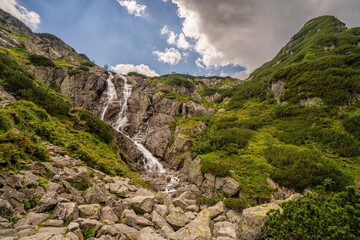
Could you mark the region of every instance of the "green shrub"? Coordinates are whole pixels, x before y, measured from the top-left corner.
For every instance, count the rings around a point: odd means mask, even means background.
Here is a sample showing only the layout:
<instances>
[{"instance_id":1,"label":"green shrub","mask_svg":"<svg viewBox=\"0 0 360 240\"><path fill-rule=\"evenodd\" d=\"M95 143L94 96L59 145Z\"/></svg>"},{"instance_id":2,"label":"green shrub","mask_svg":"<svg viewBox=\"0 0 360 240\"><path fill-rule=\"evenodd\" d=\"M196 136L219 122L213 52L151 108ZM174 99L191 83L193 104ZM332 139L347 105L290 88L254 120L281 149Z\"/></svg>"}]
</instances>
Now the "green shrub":
<instances>
[{"instance_id":1,"label":"green shrub","mask_svg":"<svg viewBox=\"0 0 360 240\"><path fill-rule=\"evenodd\" d=\"M213 206L219 202L223 200L223 198L215 197L211 197L199 196L195 198L196 202L196 203L200 205L205 204L209 206Z\"/></svg>"},{"instance_id":2,"label":"green shrub","mask_svg":"<svg viewBox=\"0 0 360 240\"><path fill-rule=\"evenodd\" d=\"M249 207L254 206L256 205L256 201L250 199L244 198L227 198L223 200L225 206L230 209L236 210L240 212L245 209Z\"/></svg>"},{"instance_id":3,"label":"green shrub","mask_svg":"<svg viewBox=\"0 0 360 240\"><path fill-rule=\"evenodd\" d=\"M90 69L86 66L81 65L77 68L83 71L90 71Z\"/></svg>"},{"instance_id":4,"label":"green shrub","mask_svg":"<svg viewBox=\"0 0 360 240\"><path fill-rule=\"evenodd\" d=\"M139 77L143 79L147 79L147 76L143 74L136 72L128 72L127 74L128 76L132 76Z\"/></svg>"},{"instance_id":5,"label":"green shrub","mask_svg":"<svg viewBox=\"0 0 360 240\"><path fill-rule=\"evenodd\" d=\"M0 112L0 131L2 131L6 132L10 130L12 126L11 123L11 122L6 116L6 115Z\"/></svg>"},{"instance_id":6,"label":"green shrub","mask_svg":"<svg viewBox=\"0 0 360 240\"><path fill-rule=\"evenodd\" d=\"M71 76L78 74L82 72L79 68L77 68L75 69L71 70L67 73Z\"/></svg>"},{"instance_id":7,"label":"green shrub","mask_svg":"<svg viewBox=\"0 0 360 240\"><path fill-rule=\"evenodd\" d=\"M40 55L31 54L28 58L33 65L38 66L52 67L56 67L55 63L50 59Z\"/></svg>"},{"instance_id":8,"label":"green shrub","mask_svg":"<svg viewBox=\"0 0 360 240\"><path fill-rule=\"evenodd\" d=\"M24 204L24 208L26 211L30 209L31 209L31 204L29 200L28 199L24 199L23 204Z\"/></svg>"},{"instance_id":9,"label":"green shrub","mask_svg":"<svg viewBox=\"0 0 360 240\"><path fill-rule=\"evenodd\" d=\"M342 239L358 239L360 228L360 197L359 190L352 187L347 187L345 192L334 194L327 194L323 192L311 194L293 201L289 201L281 204L283 210L281 214L279 210L272 210L268 213L268 217L262 229L262 234L265 239Z\"/></svg>"},{"instance_id":10,"label":"green shrub","mask_svg":"<svg viewBox=\"0 0 360 240\"><path fill-rule=\"evenodd\" d=\"M81 65L89 67L94 67L95 65L96 64L91 61L87 61L83 63L81 63Z\"/></svg>"},{"instance_id":11,"label":"green shrub","mask_svg":"<svg viewBox=\"0 0 360 240\"><path fill-rule=\"evenodd\" d=\"M79 56L80 56L86 60L90 61L90 60L87 56L86 54L82 53L80 53Z\"/></svg>"},{"instance_id":12,"label":"green shrub","mask_svg":"<svg viewBox=\"0 0 360 240\"><path fill-rule=\"evenodd\" d=\"M0 76L1 82L4 86L7 91L13 95L18 99L23 99L34 102L34 103L43 108L50 114L55 116L68 114L69 110L71 106L68 101L66 101L64 97L58 95L43 85L34 82L34 77L28 73L14 61L10 59L2 53L0 53Z\"/></svg>"},{"instance_id":13,"label":"green shrub","mask_svg":"<svg viewBox=\"0 0 360 240\"><path fill-rule=\"evenodd\" d=\"M86 180L72 180L68 179L67 181L71 184L70 185L78 190L83 191L87 190L88 188L92 186L92 183Z\"/></svg>"},{"instance_id":14,"label":"green shrub","mask_svg":"<svg viewBox=\"0 0 360 240\"><path fill-rule=\"evenodd\" d=\"M319 185L323 185L327 178L335 182L332 186L329 186L330 190L336 190L338 191L343 189L352 182L350 177L346 175L336 167L336 165L322 156L316 151L308 149L303 149L301 150L295 147L285 146L271 146L264 150L264 155L267 159L269 163L275 167L271 174L271 178L283 186L294 189L298 191L302 191L308 187L314 187Z\"/></svg>"},{"instance_id":15,"label":"green shrub","mask_svg":"<svg viewBox=\"0 0 360 240\"><path fill-rule=\"evenodd\" d=\"M218 177L224 177L228 175L230 168L226 162L219 160L221 161L214 161L211 159L209 159L205 158L201 160L201 172L206 173L210 173Z\"/></svg>"},{"instance_id":16,"label":"green shrub","mask_svg":"<svg viewBox=\"0 0 360 240\"><path fill-rule=\"evenodd\" d=\"M112 141L113 137L110 127L105 123L96 117L90 112L86 111L82 111L80 115L80 120L85 122L85 126L87 130L88 131L96 134L106 142L109 143Z\"/></svg>"},{"instance_id":17,"label":"green shrub","mask_svg":"<svg viewBox=\"0 0 360 240\"><path fill-rule=\"evenodd\" d=\"M90 238L93 237L96 231L94 228L90 227L89 227L85 229L84 234L84 238L85 240Z\"/></svg>"},{"instance_id":18,"label":"green shrub","mask_svg":"<svg viewBox=\"0 0 360 240\"><path fill-rule=\"evenodd\" d=\"M38 178L37 181L39 184L39 186L44 188L48 185L49 181L43 178Z\"/></svg>"}]
</instances>

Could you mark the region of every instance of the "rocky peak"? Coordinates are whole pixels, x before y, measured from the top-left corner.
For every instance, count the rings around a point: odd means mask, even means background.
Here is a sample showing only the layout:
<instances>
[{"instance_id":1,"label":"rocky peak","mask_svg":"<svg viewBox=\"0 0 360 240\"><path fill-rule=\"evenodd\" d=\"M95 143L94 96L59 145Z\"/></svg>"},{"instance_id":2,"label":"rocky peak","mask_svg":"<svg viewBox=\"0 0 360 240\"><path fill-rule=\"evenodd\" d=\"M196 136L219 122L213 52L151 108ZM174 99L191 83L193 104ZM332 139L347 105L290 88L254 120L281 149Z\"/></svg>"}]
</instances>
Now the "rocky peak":
<instances>
[{"instance_id":1,"label":"rocky peak","mask_svg":"<svg viewBox=\"0 0 360 240\"><path fill-rule=\"evenodd\" d=\"M8 13L0 9L0 27L3 28L9 29L9 28L16 31L22 32L26 34L32 34L32 32L30 28L22 22Z\"/></svg>"}]
</instances>

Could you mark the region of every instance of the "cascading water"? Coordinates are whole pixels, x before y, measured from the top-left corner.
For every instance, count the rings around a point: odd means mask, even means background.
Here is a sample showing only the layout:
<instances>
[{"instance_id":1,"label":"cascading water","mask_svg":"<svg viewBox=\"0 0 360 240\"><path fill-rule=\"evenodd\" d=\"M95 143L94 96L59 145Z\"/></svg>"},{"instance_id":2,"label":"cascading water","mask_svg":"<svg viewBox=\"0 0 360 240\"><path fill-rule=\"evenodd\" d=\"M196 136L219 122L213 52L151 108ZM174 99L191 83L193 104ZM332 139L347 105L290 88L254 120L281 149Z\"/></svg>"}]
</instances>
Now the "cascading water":
<instances>
[{"instance_id":1,"label":"cascading water","mask_svg":"<svg viewBox=\"0 0 360 240\"><path fill-rule=\"evenodd\" d=\"M117 99L117 96L115 87L112 81L112 80L114 77L109 71L108 73L108 77L106 81L107 81L107 95L106 97L104 106L100 114L99 118L102 120L104 120L105 114L108 108L111 101L111 100L116 99Z\"/></svg>"},{"instance_id":2,"label":"cascading water","mask_svg":"<svg viewBox=\"0 0 360 240\"><path fill-rule=\"evenodd\" d=\"M141 144L135 140L127 136L127 134L122 131L122 127L128 122L127 115L127 104L128 100L131 95L132 91L132 86L127 83L127 79L125 76L119 75L124 81L123 96L123 103L120 110L119 114L116 120L112 125L117 131L121 132L130 140L135 144L138 149L142 152L145 159L144 164L145 169L149 171L153 171L161 173L167 172L165 170L158 160ZM112 82L113 77L111 73L108 71L109 76L107 80L107 95L103 109L100 114L100 119L103 120L110 103L113 100L117 100L116 88Z\"/></svg>"},{"instance_id":3,"label":"cascading water","mask_svg":"<svg viewBox=\"0 0 360 240\"><path fill-rule=\"evenodd\" d=\"M113 126L118 132L127 122L127 104L128 100L131 95L132 91L132 86L127 83L127 78L121 75L119 75L124 81L123 94L123 98L124 102L122 105L117 119L113 125Z\"/></svg>"}]
</instances>

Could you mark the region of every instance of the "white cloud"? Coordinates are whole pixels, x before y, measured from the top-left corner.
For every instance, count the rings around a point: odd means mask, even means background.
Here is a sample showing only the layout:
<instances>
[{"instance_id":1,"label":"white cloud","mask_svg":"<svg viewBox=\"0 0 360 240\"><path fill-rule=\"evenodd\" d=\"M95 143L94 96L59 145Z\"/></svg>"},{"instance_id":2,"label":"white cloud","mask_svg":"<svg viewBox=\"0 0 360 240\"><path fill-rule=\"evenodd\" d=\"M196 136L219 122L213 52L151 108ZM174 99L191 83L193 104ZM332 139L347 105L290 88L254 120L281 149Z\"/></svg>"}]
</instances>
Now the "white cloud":
<instances>
[{"instance_id":1,"label":"white cloud","mask_svg":"<svg viewBox=\"0 0 360 240\"><path fill-rule=\"evenodd\" d=\"M196 66L200 69L204 69L205 68L202 63L202 59L200 58L199 58L196 60L195 61Z\"/></svg>"},{"instance_id":2,"label":"white cloud","mask_svg":"<svg viewBox=\"0 0 360 240\"><path fill-rule=\"evenodd\" d=\"M126 74L129 72L137 72L143 74L147 76L160 76L155 71L151 69L146 65L142 64L138 65L128 64L117 64L119 65L109 67L111 68L111 69L121 74Z\"/></svg>"},{"instance_id":3,"label":"white cloud","mask_svg":"<svg viewBox=\"0 0 360 240\"><path fill-rule=\"evenodd\" d=\"M177 49L173 48L167 48L166 47L165 52L155 51L153 51L153 54L157 57L158 61L170 64L170 65L174 65L178 64L182 57L180 52Z\"/></svg>"},{"instance_id":4,"label":"white cloud","mask_svg":"<svg viewBox=\"0 0 360 240\"><path fill-rule=\"evenodd\" d=\"M168 36L167 43L171 45L177 44L176 43L176 36L174 32L170 31L168 34Z\"/></svg>"},{"instance_id":5,"label":"white cloud","mask_svg":"<svg viewBox=\"0 0 360 240\"><path fill-rule=\"evenodd\" d=\"M165 35L169 33L169 30L167 25L165 25L161 30L161 32L160 30L161 35Z\"/></svg>"},{"instance_id":6,"label":"white cloud","mask_svg":"<svg viewBox=\"0 0 360 240\"><path fill-rule=\"evenodd\" d=\"M35 31L38 27L40 23L41 22L40 17L36 12L27 10L26 8L21 5L20 4L18 0L0 0L0 8L5 11L11 14L26 24L33 30Z\"/></svg>"},{"instance_id":7,"label":"white cloud","mask_svg":"<svg viewBox=\"0 0 360 240\"><path fill-rule=\"evenodd\" d=\"M146 5L143 5L139 4L134 0L117 0L119 4L127 9L128 13L134 15L138 17L142 17L145 15Z\"/></svg>"},{"instance_id":8,"label":"white cloud","mask_svg":"<svg viewBox=\"0 0 360 240\"><path fill-rule=\"evenodd\" d=\"M169 29L167 25L165 25L160 31L161 35L167 36L167 43L170 45L175 45L180 49L185 50L191 47L190 43L187 40L184 34L183 33L177 34L170 30Z\"/></svg>"},{"instance_id":9,"label":"white cloud","mask_svg":"<svg viewBox=\"0 0 360 240\"><path fill-rule=\"evenodd\" d=\"M189 48L190 46L189 42L186 39L183 33L181 33L181 35L180 33L176 44L178 48L183 49L184 49L184 50Z\"/></svg>"},{"instance_id":10,"label":"white cloud","mask_svg":"<svg viewBox=\"0 0 360 240\"><path fill-rule=\"evenodd\" d=\"M275 55L305 23L312 18L322 15L334 15L351 26L357 26L360 21L360 0L347 0L343 1L333 0L326 0L322 1L314 0L293 1L277 0L221 0L172 0L172 2L178 6L178 16L183 19L182 28L182 32L186 38L191 39L195 42L193 49L201 55L202 63L206 68L224 66L230 64L237 66L246 66L249 72L275 56Z\"/></svg>"},{"instance_id":11,"label":"white cloud","mask_svg":"<svg viewBox=\"0 0 360 240\"><path fill-rule=\"evenodd\" d=\"M244 80L248 78L250 74L251 73L247 70L243 71L242 71L234 73L231 77L241 79L239 80Z\"/></svg>"}]
</instances>

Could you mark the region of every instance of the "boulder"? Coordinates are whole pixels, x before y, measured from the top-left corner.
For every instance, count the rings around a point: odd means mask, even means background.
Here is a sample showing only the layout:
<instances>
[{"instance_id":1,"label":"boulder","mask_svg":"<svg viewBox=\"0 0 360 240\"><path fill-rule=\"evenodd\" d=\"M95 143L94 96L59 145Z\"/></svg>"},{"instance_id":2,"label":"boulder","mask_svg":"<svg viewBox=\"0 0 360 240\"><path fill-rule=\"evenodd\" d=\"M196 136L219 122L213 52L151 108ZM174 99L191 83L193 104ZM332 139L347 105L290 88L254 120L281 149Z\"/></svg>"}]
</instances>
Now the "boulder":
<instances>
[{"instance_id":1,"label":"boulder","mask_svg":"<svg viewBox=\"0 0 360 240\"><path fill-rule=\"evenodd\" d=\"M34 229L25 229L21 231L20 231L17 233L19 238L21 239L28 236L34 235L36 233Z\"/></svg>"},{"instance_id":2,"label":"boulder","mask_svg":"<svg viewBox=\"0 0 360 240\"><path fill-rule=\"evenodd\" d=\"M102 236L108 235L111 236L116 236L118 232L118 231L114 225L105 225L101 227L97 233L97 235L96 235L98 238Z\"/></svg>"},{"instance_id":3,"label":"boulder","mask_svg":"<svg viewBox=\"0 0 360 240\"><path fill-rule=\"evenodd\" d=\"M78 206L79 212L80 217L85 218L95 219L99 219L100 216L101 206L100 204L90 204L88 205L82 205Z\"/></svg>"},{"instance_id":4,"label":"boulder","mask_svg":"<svg viewBox=\"0 0 360 240\"><path fill-rule=\"evenodd\" d=\"M226 216L230 222L236 224L240 223L241 219L241 214L240 214L237 212L233 210L229 210L228 212L227 210Z\"/></svg>"},{"instance_id":5,"label":"boulder","mask_svg":"<svg viewBox=\"0 0 360 240\"><path fill-rule=\"evenodd\" d=\"M140 231L140 235L138 239L139 240L166 240L163 237L156 233L155 232L153 229L149 228L145 228Z\"/></svg>"},{"instance_id":6,"label":"boulder","mask_svg":"<svg viewBox=\"0 0 360 240\"><path fill-rule=\"evenodd\" d=\"M281 207L274 203L266 203L268 204L263 204L255 207L244 209L241 216L241 219L239 227L240 234L242 238L242 239L249 240L261 239L261 229L267 217L266 213L272 209L278 209L282 211Z\"/></svg>"},{"instance_id":7,"label":"boulder","mask_svg":"<svg viewBox=\"0 0 360 240\"><path fill-rule=\"evenodd\" d=\"M171 227L163 226L161 229L160 233L162 234L160 235L166 239L171 239L172 235L173 237L174 231Z\"/></svg>"},{"instance_id":8,"label":"boulder","mask_svg":"<svg viewBox=\"0 0 360 240\"><path fill-rule=\"evenodd\" d=\"M80 227L79 223L75 222L71 222L67 227L68 232L69 231L73 231L79 228Z\"/></svg>"},{"instance_id":9,"label":"boulder","mask_svg":"<svg viewBox=\"0 0 360 240\"><path fill-rule=\"evenodd\" d=\"M115 223L119 221L118 217L116 215L112 209L112 208L108 206L101 208L100 216L100 220L103 221L110 221Z\"/></svg>"},{"instance_id":10,"label":"boulder","mask_svg":"<svg viewBox=\"0 0 360 240\"><path fill-rule=\"evenodd\" d=\"M34 209L34 211L39 212L41 212L53 209L62 199L56 192L48 192L50 193L46 193L40 200L38 204Z\"/></svg>"},{"instance_id":11,"label":"boulder","mask_svg":"<svg viewBox=\"0 0 360 240\"><path fill-rule=\"evenodd\" d=\"M79 240L79 238L75 233L69 232L66 234L66 238L70 240Z\"/></svg>"},{"instance_id":12,"label":"boulder","mask_svg":"<svg viewBox=\"0 0 360 240\"><path fill-rule=\"evenodd\" d=\"M56 220L52 219L50 220L49 220L43 223L42 226L45 227L62 227L62 226L64 223L64 221L60 220Z\"/></svg>"},{"instance_id":13,"label":"boulder","mask_svg":"<svg viewBox=\"0 0 360 240\"><path fill-rule=\"evenodd\" d=\"M177 230L185 226L189 221L188 217L182 212L177 211L173 211L166 217L166 221L175 229L173 230Z\"/></svg>"},{"instance_id":14,"label":"boulder","mask_svg":"<svg viewBox=\"0 0 360 240\"><path fill-rule=\"evenodd\" d=\"M79 216L79 212L77 203L69 202L71 203L59 203L56 207L54 211L54 213L59 219L64 220L66 220L65 219L69 221L76 220Z\"/></svg>"},{"instance_id":15,"label":"boulder","mask_svg":"<svg viewBox=\"0 0 360 240\"><path fill-rule=\"evenodd\" d=\"M189 168L188 177L189 181L197 185L197 186L201 186L203 181L203 175L201 171L201 161L200 157L196 157L190 164Z\"/></svg>"},{"instance_id":16,"label":"boulder","mask_svg":"<svg viewBox=\"0 0 360 240\"><path fill-rule=\"evenodd\" d=\"M188 205L184 199L178 198L174 198L172 202L172 203L175 207L179 207L184 210L185 210Z\"/></svg>"},{"instance_id":17,"label":"boulder","mask_svg":"<svg viewBox=\"0 0 360 240\"><path fill-rule=\"evenodd\" d=\"M26 216L26 217L21 219L15 224L15 228L18 228L22 226L29 225L36 225L42 222L46 219L50 217L50 214L40 213L29 212Z\"/></svg>"},{"instance_id":18,"label":"boulder","mask_svg":"<svg viewBox=\"0 0 360 240\"><path fill-rule=\"evenodd\" d=\"M105 186L102 184L98 184L89 188L84 192L83 196L86 202L89 204L105 203L107 200L107 196Z\"/></svg>"},{"instance_id":19,"label":"boulder","mask_svg":"<svg viewBox=\"0 0 360 240\"><path fill-rule=\"evenodd\" d=\"M93 228L96 232L97 231L104 225L98 221L94 219L86 219L81 223L81 227L84 231L85 230L89 228Z\"/></svg>"},{"instance_id":20,"label":"boulder","mask_svg":"<svg viewBox=\"0 0 360 240\"><path fill-rule=\"evenodd\" d=\"M156 228L160 229L165 226L171 229L172 229L170 225L166 222L164 218L163 218L155 211L153 211L151 215L151 219L154 224Z\"/></svg>"},{"instance_id":21,"label":"boulder","mask_svg":"<svg viewBox=\"0 0 360 240\"><path fill-rule=\"evenodd\" d=\"M154 211L156 211L160 216L165 217L166 217L166 216L168 212L168 207L165 205L155 204L154 207Z\"/></svg>"},{"instance_id":22,"label":"boulder","mask_svg":"<svg viewBox=\"0 0 360 240\"><path fill-rule=\"evenodd\" d=\"M18 239L17 232L13 229L3 229L5 230L0 230L0 239Z\"/></svg>"},{"instance_id":23,"label":"boulder","mask_svg":"<svg viewBox=\"0 0 360 240\"><path fill-rule=\"evenodd\" d=\"M137 216L134 210L125 209L123 213L123 218L127 219L126 220L126 225L131 226L129 227L134 227L139 230L145 227L150 226L154 226L154 224L150 221L146 219L143 217Z\"/></svg>"},{"instance_id":24,"label":"boulder","mask_svg":"<svg viewBox=\"0 0 360 240\"><path fill-rule=\"evenodd\" d=\"M122 198L128 197L129 191L129 189L125 186L123 184L116 182L118 183L110 183L109 186L109 192L117 195L120 197L124 197Z\"/></svg>"},{"instance_id":25,"label":"boulder","mask_svg":"<svg viewBox=\"0 0 360 240\"><path fill-rule=\"evenodd\" d=\"M196 240L200 239L204 240L208 240L212 239L212 236L210 226L210 215L211 215L209 211L203 210L204 211L200 212L198 216L186 226L180 229L174 234L174 238L177 239Z\"/></svg>"},{"instance_id":26,"label":"boulder","mask_svg":"<svg viewBox=\"0 0 360 240\"><path fill-rule=\"evenodd\" d=\"M58 235L59 234L65 234L66 232L66 228L64 227L44 227L40 228L37 232L37 234L46 233L50 233Z\"/></svg>"},{"instance_id":27,"label":"boulder","mask_svg":"<svg viewBox=\"0 0 360 240\"><path fill-rule=\"evenodd\" d=\"M8 173L2 172L4 173L0 173L0 186L8 186L15 189L19 189L22 188L23 183L21 181L18 176L11 175ZM1 90L3 88L1 87L0 87Z\"/></svg>"},{"instance_id":28,"label":"boulder","mask_svg":"<svg viewBox=\"0 0 360 240\"><path fill-rule=\"evenodd\" d=\"M22 240L61 240L65 238L62 234L57 234L49 232L45 232L47 233L38 233L34 235L29 236L21 239Z\"/></svg>"},{"instance_id":29,"label":"boulder","mask_svg":"<svg viewBox=\"0 0 360 240\"><path fill-rule=\"evenodd\" d=\"M214 226L214 237L227 237L232 239L236 239L236 228L234 224L229 222L216 222Z\"/></svg>"},{"instance_id":30,"label":"boulder","mask_svg":"<svg viewBox=\"0 0 360 240\"><path fill-rule=\"evenodd\" d=\"M0 211L1 215L13 216L13 215L15 211L11 205L7 200L1 199L0 200Z\"/></svg>"},{"instance_id":31,"label":"boulder","mask_svg":"<svg viewBox=\"0 0 360 240\"><path fill-rule=\"evenodd\" d=\"M25 194L9 186L6 186L1 189L2 194L1 197L2 199L6 199L11 205L14 209L15 208L20 205L22 205L25 198Z\"/></svg>"},{"instance_id":32,"label":"boulder","mask_svg":"<svg viewBox=\"0 0 360 240\"><path fill-rule=\"evenodd\" d=\"M215 205L204 210L202 211L207 211L209 213L209 217L212 219L213 219L224 213L226 209L224 204L221 201L219 202Z\"/></svg>"},{"instance_id":33,"label":"boulder","mask_svg":"<svg viewBox=\"0 0 360 240\"><path fill-rule=\"evenodd\" d=\"M240 186L239 182L234 179L230 177L226 177L225 180L225 182L221 189L222 190L227 193L229 197L235 196L238 191L240 190Z\"/></svg>"},{"instance_id":34,"label":"boulder","mask_svg":"<svg viewBox=\"0 0 360 240\"><path fill-rule=\"evenodd\" d=\"M137 238L140 236L140 232L134 228L128 227L127 225L123 224L115 224L114 227L116 228L117 232L121 233L130 238L130 239L134 237Z\"/></svg>"},{"instance_id":35,"label":"boulder","mask_svg":"<svg viewBox=\"0 0 360 240\"><path fill-rule=\"evenodd\" d=\"M0 230L4 229L8 229L12 228L12 226L6 218L0 217Z\"/></svg>"},{"instance_id":36,"label":"boulder","mask_svg":"<svg viewBox=\"0 0 360 240\"><path fill-rule=\"evenodd\" d=\"M147 213L151 213L153 209L154 203L155 205L155 200L154 196L136 196L130 200L131 206L137 213L141 213L142 214Z\"/></svg>"}]
</instances>

